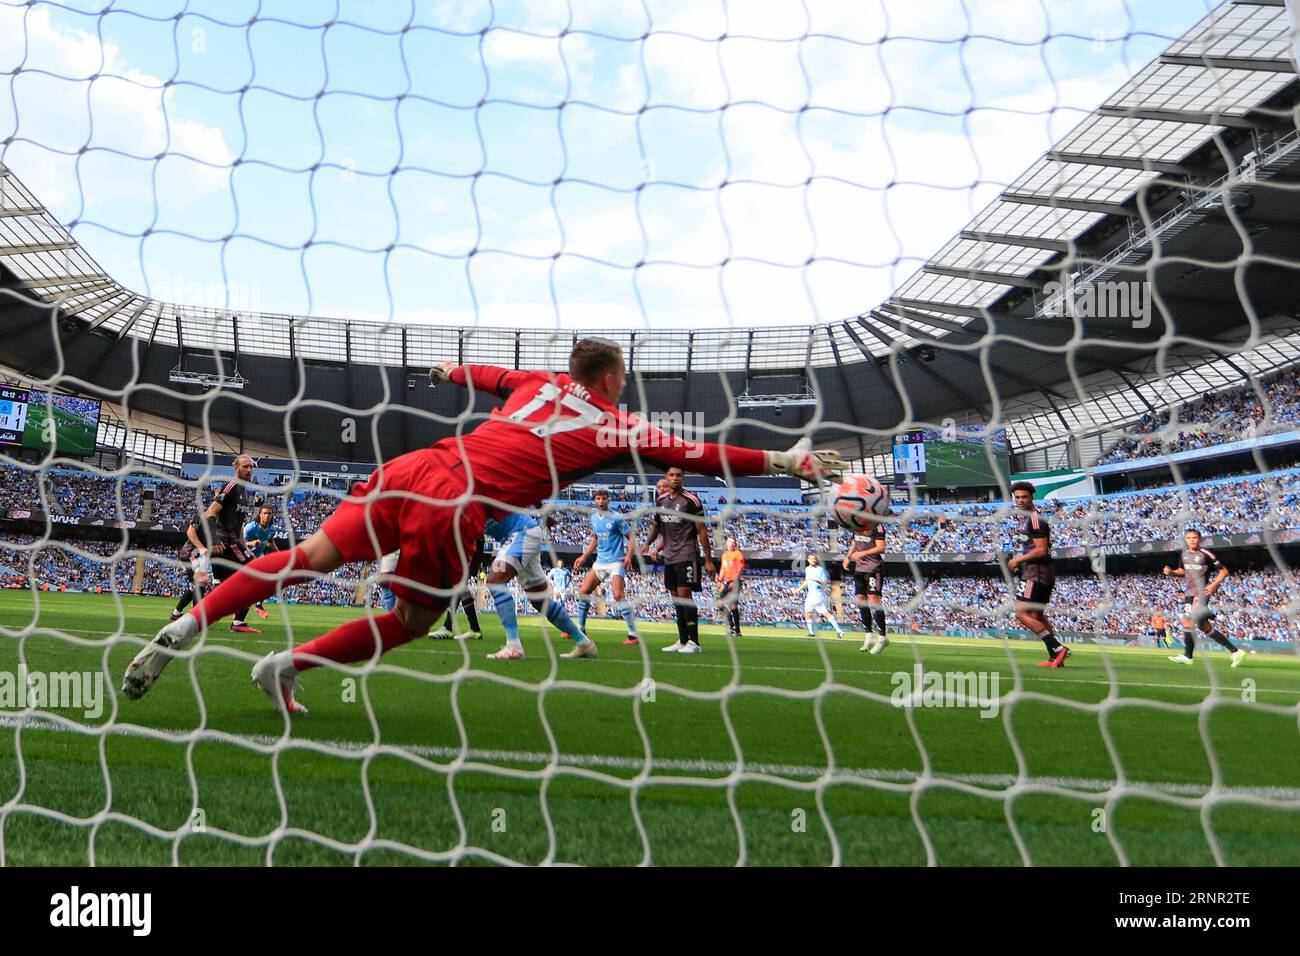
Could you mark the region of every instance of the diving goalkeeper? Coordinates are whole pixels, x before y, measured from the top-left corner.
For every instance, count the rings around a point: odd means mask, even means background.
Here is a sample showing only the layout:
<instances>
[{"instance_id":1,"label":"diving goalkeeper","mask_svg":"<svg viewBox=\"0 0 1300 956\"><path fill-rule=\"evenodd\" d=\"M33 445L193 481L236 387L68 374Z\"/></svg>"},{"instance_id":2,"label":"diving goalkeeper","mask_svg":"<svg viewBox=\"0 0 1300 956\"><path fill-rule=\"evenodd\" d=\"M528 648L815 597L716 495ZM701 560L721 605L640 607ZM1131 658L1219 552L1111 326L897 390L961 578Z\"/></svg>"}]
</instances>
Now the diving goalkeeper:
<instances>
[{"instance_id":1,"label":"diving goalkeeper","mask_svg":"<svg viewBox=\"0 0 1300 956\"><path fill-rule=\"evenodd\" d=\"M398 598L392 612L360 617L291 650L266 655L253 669L253 682L290 714L306 711L295 699L300 672L329 662L354 663L369 660L425 634L446 608L449 596L464 584L465 572L487 520L531 507L591 473L644 462L683 467L717 477L783 473L816 482L840 473L843 463L838 451L810 451L806 438L789 451L777 452L686 441L659 430L616 406L627 376L620 346L598 338L577 341L570 356L568 374L446 363L430 370L432 384L451 383L500 397L504 404L470 433L453 436L384 463L343 501L317 532L293 549L273 552L246 565L182 617L164 627L128 666L122 691L132 700L144 696L176 653L190 646L205 627L281 589L327 574L347 563L371 561L400 548L399 563L388 585Z\"/></svg>"}]
</instances>

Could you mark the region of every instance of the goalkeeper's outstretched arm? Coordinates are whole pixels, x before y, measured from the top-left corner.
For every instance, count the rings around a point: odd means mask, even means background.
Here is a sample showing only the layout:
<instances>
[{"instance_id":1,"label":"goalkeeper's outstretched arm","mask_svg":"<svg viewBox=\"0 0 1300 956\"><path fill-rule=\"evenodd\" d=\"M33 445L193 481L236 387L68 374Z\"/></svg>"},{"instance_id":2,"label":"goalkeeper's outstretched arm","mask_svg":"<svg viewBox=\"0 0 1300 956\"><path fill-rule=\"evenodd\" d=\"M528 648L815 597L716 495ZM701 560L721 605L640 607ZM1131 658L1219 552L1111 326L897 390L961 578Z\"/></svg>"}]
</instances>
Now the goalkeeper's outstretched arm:
<instances>
[{"instance_id":1,"label":"goalkeeper's outstretched arm","mask_svg":"<svg viewBox=\"0 0 1300 956\"><path fill-rule=\"evenodd\" d=\"M641 457L667 467L673 467L724 478L729 475L788 475L816 483L840 476L844 468L844 462L839 452L834 450L812 450L810 441L805 438L786 451L761 451L729 445L689 442L640 423L631 423L629 444Z\"/></svg>"},{"instance_id":2,"label":"goalkeeper's outstretched arm","mask_svg":"<svg viewBox=\"0 0 1300 956\"><path fill-rule=\"evenodd\" d=\"M538 373L508 369L489 365L460 365L454 362L445 362L430 369L430 383L435 386L448 382L473 390L483 391L501 398L507 398L513 390Z\"/></svg>"},{"instance_id":3,"label":"goalkeeper's outstretched arm","mask_svg":"<svg viewBox=\"0 0 1300 956\"><path fill-rule=\"evenodd\" d=\"M839 451L813 450L807 438L785 451L762 451L727 445L687 441L653 427L637 417L616 410L613 420L602 425L607 430L612 428L626 450L665 467L676 467L717 477L784 474L817 483L842 474L844 463ZM504 397L539 373L513 370L484 365L458 365L452 361L430 368L430 384L449 382Z\"/></svg>"}]
</instances>

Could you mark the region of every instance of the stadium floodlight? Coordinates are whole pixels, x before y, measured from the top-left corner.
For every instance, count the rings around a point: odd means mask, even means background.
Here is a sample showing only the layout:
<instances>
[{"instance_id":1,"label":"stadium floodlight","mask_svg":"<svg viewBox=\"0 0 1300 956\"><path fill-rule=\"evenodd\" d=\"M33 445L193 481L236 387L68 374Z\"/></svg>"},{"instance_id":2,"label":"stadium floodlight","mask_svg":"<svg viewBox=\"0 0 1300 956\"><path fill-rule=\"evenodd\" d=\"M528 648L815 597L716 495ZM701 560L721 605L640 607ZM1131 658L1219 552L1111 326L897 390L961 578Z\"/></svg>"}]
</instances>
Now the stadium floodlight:
<instances>
[{"instance_id":1,"label":"stadium floodlight","mask_svg":"<svg viewBox=\"0 0 1300 956\"><path fill-rule=\"evenodd\" d=\"M243 390L247 381L236 369L228 375L190 371L185 369L178 365L169 372L169 382L175 384L197 384L205 389L222 388L238 390Z\"/></svg>"},{"instance_id":2,"label":"stadium floodlight","mask_svg":"<svg viewBox=\"0 0 1300 956\"><path fill-rule=\"evenodd\" d=\"M817 398L810 386L805 385L802 391L792 393L778 394L751 393L748 389L736 399L737 407L754 409L761 408L810 407L817 407Z\"/></svg>"}]
</instances>

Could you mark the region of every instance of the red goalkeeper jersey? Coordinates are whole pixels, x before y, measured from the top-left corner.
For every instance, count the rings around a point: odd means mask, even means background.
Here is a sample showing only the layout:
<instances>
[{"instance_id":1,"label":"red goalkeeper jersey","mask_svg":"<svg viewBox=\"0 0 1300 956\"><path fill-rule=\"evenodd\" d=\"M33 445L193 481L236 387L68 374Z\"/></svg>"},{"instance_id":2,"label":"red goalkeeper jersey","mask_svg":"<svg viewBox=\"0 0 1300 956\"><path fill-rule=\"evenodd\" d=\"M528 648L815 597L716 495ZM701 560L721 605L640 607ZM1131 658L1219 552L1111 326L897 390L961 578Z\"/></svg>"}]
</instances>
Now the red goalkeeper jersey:
<instances>
[{"instance_id":1,"label":"red goalkeeper jersey","mask_svg":"<svg viewBox=\"0 0 1300 956\"><path fill-rule=\"evenodd\" d=\"M532 506L588 474L618 466L640 467L646 462L722 477L762 474L765 464L765 452L732 446L692 442L673 436L614 406L599 395L562 373L509 370L493 366L470 365L453 368L449 377L456 384L506 399L503 405L468 434L443 439L435 446L456 456L452 468L463 469L470 492L493 502L518 508Z\"/></svg>"}]
</instances>

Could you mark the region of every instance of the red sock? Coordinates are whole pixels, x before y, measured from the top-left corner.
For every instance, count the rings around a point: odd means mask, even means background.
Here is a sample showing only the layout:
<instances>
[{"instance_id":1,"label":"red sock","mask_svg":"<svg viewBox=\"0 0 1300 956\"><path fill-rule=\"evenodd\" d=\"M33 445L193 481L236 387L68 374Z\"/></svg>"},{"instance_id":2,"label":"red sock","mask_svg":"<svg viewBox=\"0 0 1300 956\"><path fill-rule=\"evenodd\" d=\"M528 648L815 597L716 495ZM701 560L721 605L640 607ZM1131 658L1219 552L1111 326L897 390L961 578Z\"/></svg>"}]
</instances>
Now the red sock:
<instances>
[{"instance_id":1,"label":"red sock","mask_svg":"<svg viewBox=\"0 0 1300 956\"><path fill-rule=\"evenodd\" d=\"M353 663L368 660L374 655L377 639L381 647L381 653L411 641L415 635L410 634L394 611L372 618L368 615L358 618L300 646L293 651L293 662L296 669L301 671L320 666L318 662L305 659L299 655L309 655L340 663Z\"/></svg>"},{"instance_id":2,"label":"red sock","mask_svg":"<svg viewBox=\"0 0 1300 956\"><path fill-rule=\"evenodd\" d=\"M210 625L238 611L275 594L278 587L285 587L313 579L306 559L300 547L290 550L275 551L251 562L215 588L189 612L201 625L205 619ZM276 576L286 572L282 578Z\"/></svg>"}]
</instances>

